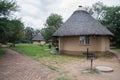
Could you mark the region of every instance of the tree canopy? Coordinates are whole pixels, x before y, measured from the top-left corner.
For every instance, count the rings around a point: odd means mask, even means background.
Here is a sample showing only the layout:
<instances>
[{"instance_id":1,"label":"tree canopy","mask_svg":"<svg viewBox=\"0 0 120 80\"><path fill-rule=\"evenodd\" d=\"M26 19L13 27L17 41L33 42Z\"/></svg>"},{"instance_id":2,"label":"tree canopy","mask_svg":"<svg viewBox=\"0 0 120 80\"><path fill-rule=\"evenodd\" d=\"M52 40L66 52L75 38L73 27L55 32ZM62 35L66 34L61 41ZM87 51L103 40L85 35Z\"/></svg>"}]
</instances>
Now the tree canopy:
<instances>
[{"instance_id":1,"label":"tree canopy","mask_svg":"<svg viewBox=\"0 0 120 80\"><path fill-rule=\"evenodd\" d=\"M102 24L107 26L107 28L115 35L112 37L112 41L116 43L114 44L118 47L120 47L120 6L115 6L117 7L106 7L104 8L105 12L103 19L99 21L102 23Z\"/></svg>"},{"instance_id":2,"label":"tree canopy","mask_svg":"<svg viewBox=\"0 0 120 80\"><path fill-rule=\"evenodd\" d=\"M15 20L12 20L8 23L7 23L9 27L9 36L8 34L9 38L8 37L9 41L9 42L14 43L18 41L22 38L24 29L24 26L22 22L18 19L13 19Z\"/></svg>"},{"instance_id":3,"label":"tree canopy","mask_svg":"<svg viewBox=\"0 0 120 80\"><path fill-rule=\"evenodd\" d=\"M42 29L41 32L46 42L50 41L48 40L53 40L54 38L52 36L55 31L63 24L63 21L61 20L63 20L61 15L55 14L52 13L47 19L45 24L45 28Z\"/></svg>"},{"instance_id":4,"label":"tree canopy","mask_svg":"<svg viewBox=\"0 0 120 80\"><path fill-rule=\"evenodd\" d=\"M102 16L103 18L104 10L105 5L101 2L99 1L97 2L92 5L92 7L87 7L85 8L89 13L90 14L96 19L99 20Z\"/></svg>"},{"instance_id":5,"label":"tree canopy","mask_svg":"<svg viewBox=\"0 0 120 80\"><path fill-rule=\"evenodd\" d=\"M109 30L115 35L111 37L111 42L114 43L114 46L119 47L120 47L120 36L119 38L120 34L120 6L113 6L109 7L103 4L102 2L98 1L98 2L92 5L92 7L87 7L86 10L94 17L109 29Z\"/></svg>"},{"instance_id":6,"label":"tree canopy","mask_svg":"<svg viewBox=\"0 0 120 80\"><path fill-rule=\"evenodd\" d=\"M15 19L17 18L13 19L10 19L11 15L14 15L12 13L18 10L18 6L17 6L16 2L15 2L12 0L0 0L0 41L1 43L5 43L8 42L8 41L13 43L13 46L16 46L14 44L15 42L20 40L21 39L24 27L24 26L20 19Z\"/></svg>"},{"instance_id":7,"label":"tree canopy","mask_svg":"<svg viewBox=\"0 0 120 80\"><path fill-rule=\"evenodd\" d=\"M35 31L34 30L32 27L26 27L24 30L24 41L25 39L27 43L32 43L32 39L34 36Z\"/></svg>"},{"instance_id":8,"label":"tree canopy","mask_svg":"<svg viewBox=\"0 0 120 80\"><path fill-rule=\"evenodd\" d=\"M12 14L11 13L18 10L18 6L16 4L13 0L8 0L10 1L6 0L0 0L0 17L8 17Z\"/></svg>"}]
</instances>

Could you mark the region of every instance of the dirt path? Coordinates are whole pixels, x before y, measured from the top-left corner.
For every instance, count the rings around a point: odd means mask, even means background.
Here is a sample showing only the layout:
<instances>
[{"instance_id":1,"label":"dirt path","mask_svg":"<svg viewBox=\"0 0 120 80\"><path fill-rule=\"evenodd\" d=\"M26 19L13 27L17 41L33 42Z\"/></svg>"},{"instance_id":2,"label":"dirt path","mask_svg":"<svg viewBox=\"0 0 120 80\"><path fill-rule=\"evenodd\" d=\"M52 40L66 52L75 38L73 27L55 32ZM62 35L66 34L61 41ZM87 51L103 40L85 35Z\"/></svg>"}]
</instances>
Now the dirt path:
<instances>
[{"instance_id":1,"label":"dirt path","mask_svg":"<svg viewBox=\"0 0 120 80\"><path fill-rule=\"evenodd\" d=\"M0 80L53 80L60 75L57 74L57 73L49 69L45 66L34 60L33 60L30 58L24 55L20 54L19 53L14 51L7 48L4 48L2 49L6 51L6 54L0 57Z\"/></svg>"},{"instance_id":2,"label":"dirt path","mask_svg":"<svg viewBox=\"0 0 120 80\"><path fill-rule=\"evenodd\" d=\"M93 65L94 69L96 66L105 66L113 68L114 71L112 72L108 72L104 73L106 72L102 72L96 73L98 72L94 73L89 73L85 72L84 74L83 70L84 71L89 68L90 68L90 61L88 60L84 60L86 59L76 61L72 61L69 63L62 64L61 67L63 69L59 70L64 74L64 76L68 78L68 80L120 80L120 65L119 61L115 58L111 58L113 59L98 59L94 61Z\"/></svg>"}]
</instances>

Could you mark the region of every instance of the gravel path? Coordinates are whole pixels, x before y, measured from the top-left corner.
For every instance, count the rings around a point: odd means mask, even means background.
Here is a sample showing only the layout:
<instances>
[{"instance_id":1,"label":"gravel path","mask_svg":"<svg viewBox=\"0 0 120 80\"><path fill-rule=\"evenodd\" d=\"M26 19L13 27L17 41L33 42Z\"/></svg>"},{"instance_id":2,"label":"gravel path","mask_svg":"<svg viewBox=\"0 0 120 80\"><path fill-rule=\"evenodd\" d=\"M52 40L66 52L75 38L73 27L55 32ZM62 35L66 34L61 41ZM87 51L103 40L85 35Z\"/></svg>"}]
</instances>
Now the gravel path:
<instances>
[{"instance_id":1,"label":"gravel path","mask_svg":"<svg viewBox=\"0 0 120 80\"><path fill-rule=\"evenodd\" d=\"M47 67L32 59L22 54L19 54L19 53L7 48L4 48L2 49L6 51L6 54L0 57L0 80L53 80L57 77L59 76L58 73L55 72L51 70Z\"/></svg>"}]
</instances>

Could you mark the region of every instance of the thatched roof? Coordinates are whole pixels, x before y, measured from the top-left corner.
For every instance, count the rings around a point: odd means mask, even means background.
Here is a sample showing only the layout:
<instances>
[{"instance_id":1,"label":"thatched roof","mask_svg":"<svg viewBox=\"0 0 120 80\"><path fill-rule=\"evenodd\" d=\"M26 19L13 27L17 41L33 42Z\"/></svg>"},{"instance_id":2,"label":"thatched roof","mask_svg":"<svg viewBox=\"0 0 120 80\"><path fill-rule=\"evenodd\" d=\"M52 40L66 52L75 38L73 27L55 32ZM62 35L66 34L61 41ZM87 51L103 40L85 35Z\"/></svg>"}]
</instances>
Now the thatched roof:
<instances>
[{"instance_id":1,"label":"thatched roof","mask_svg":"<svg viewBox=\"0 0 120 80\"><path fill-rule=\"evenodd\" d=\"M55 36L70 36L85 35L113 35L110 31L96 20L87 12L83 10L76 10L66 22L52 35Z\"/></svg>"},{"instance_id":2,"label":"thatched roof","mask_svg":"<svg viewBox=\"0 0 120 80\"><path fill-rule=\"evenodd\" d=\"M41 34L37 34L37 36L36 34L32 40L37 40L35 41L39 40L43 40L43 36Z\"/></svg>"}]
</instances>

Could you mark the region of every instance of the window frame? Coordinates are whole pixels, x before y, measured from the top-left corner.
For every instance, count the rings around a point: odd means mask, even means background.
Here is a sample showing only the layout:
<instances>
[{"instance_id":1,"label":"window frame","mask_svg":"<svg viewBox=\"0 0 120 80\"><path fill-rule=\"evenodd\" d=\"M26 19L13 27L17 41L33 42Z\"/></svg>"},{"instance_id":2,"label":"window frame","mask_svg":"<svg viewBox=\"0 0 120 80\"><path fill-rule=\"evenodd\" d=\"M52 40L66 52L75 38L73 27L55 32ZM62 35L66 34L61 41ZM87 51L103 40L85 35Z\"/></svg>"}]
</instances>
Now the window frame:
<instances>
[{"instance_id":1,"label":"window frame","mask_svg":"<svg viewBox=\"0 0 120 80\"><path fill-rule=\"evenodd\" d=\"M79 40L80 45L90 45L90 37L88 36L81 36L80 35Z\"/></svg>"}]
</instances>

